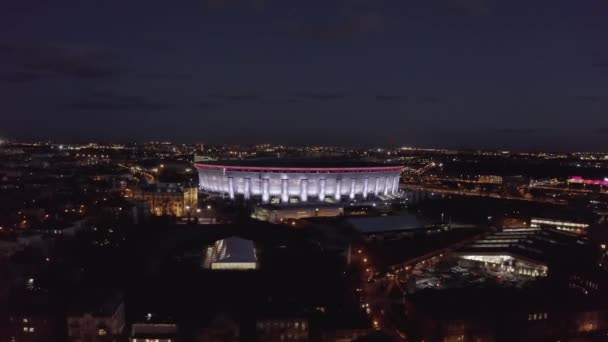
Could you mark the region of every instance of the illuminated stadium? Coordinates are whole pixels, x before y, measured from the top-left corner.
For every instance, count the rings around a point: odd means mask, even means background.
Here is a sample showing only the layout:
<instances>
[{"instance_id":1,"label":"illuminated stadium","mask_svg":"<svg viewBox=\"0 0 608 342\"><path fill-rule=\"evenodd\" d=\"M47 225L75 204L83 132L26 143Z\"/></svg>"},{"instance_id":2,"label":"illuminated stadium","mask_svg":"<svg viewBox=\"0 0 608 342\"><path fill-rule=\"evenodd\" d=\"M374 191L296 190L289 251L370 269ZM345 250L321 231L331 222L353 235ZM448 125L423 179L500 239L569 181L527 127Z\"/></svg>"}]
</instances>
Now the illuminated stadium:
<instances>
[{"instance_id":1,"label":"illuminated stadium","mask_svg":"<svg viewBox=\"0 0 608 342\"><path fill-rule=\"evenodd\" d=\"M387 196L398 194L399 188L399 178L403 166L388 166L384 165L343 163L335 162L316 162L296 160L280 160L264 161L256 160L252 161L226 162L196 164L199 174L199 186L201 191L224 196L229 198L258 199L265 203L299 203L312 201L331 202L359 199L366 200L370 197Z\"/></svg>"}]
</instances>

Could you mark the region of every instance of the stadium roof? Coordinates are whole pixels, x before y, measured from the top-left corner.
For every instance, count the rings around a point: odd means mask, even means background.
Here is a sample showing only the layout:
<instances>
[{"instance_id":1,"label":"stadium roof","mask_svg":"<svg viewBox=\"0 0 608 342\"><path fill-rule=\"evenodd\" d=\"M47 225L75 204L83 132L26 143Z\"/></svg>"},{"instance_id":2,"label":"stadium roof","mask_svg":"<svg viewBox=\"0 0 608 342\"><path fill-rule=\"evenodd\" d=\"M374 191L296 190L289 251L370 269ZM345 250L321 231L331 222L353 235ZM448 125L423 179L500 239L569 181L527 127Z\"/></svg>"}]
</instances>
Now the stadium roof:
<instances>
[{"instance_id":1,"label":"stadium roof","mask_svg":"<svg viewBox=\"0 0 608 342\"><path fill-rule=\"evenodd\" d=\"M196 167L200 169L215 169L241 171L275 171L298 172L356 172L385 171L400 171L403 167L399 165L378 163L336 158L328 159L330 158L275 158L273 159L258 159L236 160L225 160L213 162L197 163Z\"/></svg>"}]
</instances>

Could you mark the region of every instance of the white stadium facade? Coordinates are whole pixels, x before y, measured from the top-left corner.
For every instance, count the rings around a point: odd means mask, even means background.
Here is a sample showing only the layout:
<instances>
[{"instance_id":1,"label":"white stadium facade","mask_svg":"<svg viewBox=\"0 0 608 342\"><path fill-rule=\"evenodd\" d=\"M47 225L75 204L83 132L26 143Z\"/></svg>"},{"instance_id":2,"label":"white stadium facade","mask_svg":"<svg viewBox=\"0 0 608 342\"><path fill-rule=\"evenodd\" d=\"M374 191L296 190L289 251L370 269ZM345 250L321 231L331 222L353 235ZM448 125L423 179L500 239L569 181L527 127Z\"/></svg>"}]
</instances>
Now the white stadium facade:
<instances>
[{"instance_id":1,"label":"white stadium facade","mask_svg":"<svg viewBox=\"0 0 608 342\"><path fill-rule=\"evenodd\" d=\"M372 166L368 165L353 167L324 167L320 164L310 167L303 167L266 165L256 166L206 164L196 163L199 175L199 186L201 191L214 194L220 194L231 199L240 198L247 200L255 198L265 203L300 203L312 201L330 202L339 202L345 200L352 200L356 198L365 200L373 196L384 196L396 194L399 190L399 180L403 166ZM248 163L241 160L242 164Z\"/></svg>"}]
</instances>

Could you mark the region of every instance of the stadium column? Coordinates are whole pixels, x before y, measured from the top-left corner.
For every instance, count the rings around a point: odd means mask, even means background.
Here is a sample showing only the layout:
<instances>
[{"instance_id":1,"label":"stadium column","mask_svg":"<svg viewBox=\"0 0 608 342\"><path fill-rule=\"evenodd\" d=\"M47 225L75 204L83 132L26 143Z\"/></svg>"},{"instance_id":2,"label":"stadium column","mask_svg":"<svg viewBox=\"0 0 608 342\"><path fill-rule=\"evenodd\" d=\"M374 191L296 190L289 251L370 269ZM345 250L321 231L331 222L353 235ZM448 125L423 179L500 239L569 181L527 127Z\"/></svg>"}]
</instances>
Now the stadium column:
<instances>
[{"instance_id":1,"label":"stadium column","mask_svg":"<svg viewBox=\"0 0 608 342\"><path fill-rule=\"evenodd\" d=\"M384 190L383 188L382 193L384 196L388 195L389 181L388 176L387 176L385 177L384 178Z\"/></svg>"},{"instance_id":2,"label":"stadium column","mask_svg":"<svg viewBox=\"0 0 608 342\"><path fill-rule=\"evenodd\" d=\"M289 202L288 185L288 179L282 179L281 182L281 202L283 203L287 203Z\"/></svg>"},{"instance_id":3,"label":"stadium column","mask_svg":"<svg viewBox=\"0 0 608 342\"><path fill-rule=\"evenodd\" d=\"M320 201L324 201L325 200L326 182L326 178L325 180L324 178L319 180L319 190L318 188L319 199Z\"/></svg>"},{"instance_id":4,"label":"stadium column","mask_svg":"<svg viewBox=\"0 0 608 342\"><path fill-rule=\"evenodd\" d=\"M250 199L251 193L251 178L245 178L244 181L244 197L246 200Z\"/></svg>"},{"instance_id":5,"label":"stadium column","mask_svg":"<svg viewBox=\"0 0 608 342\"><path fill-rule=\"evenodd\" d=\"M351 178L350 189L349 193L349 197L352 201L354 199L355 195L355 183L356 179L355 178Z\"/></svg>"},{"instance_id":6,"label":"stadium column","mask_svg":"<svg viewBox=\"0 0 608 342\"><path fill-rule=\"evenodd\" d=\"M300 198L301 202L307 202L308 186L308 179L305 178L300 180Z\"/></svg>"},{"instance_id":7,"label":"stadium column","mask_svg":"<svg viewBox=\"0 0 608 342\"><path fill-rule=\"evenodd\" d=\"M334 197L336 201L340 201L341 197L341 190L342 180L341 178L337 178L335 188Z\"/></svg>"},{"instance_id":8,"label":"stadium column","mask_svg":"<svg viewBox=\"0 0 608 342\"><path fill-rule=\"evenodd\" d=\"M377 196L378 196L379 192L380 188L379 190L379 186L380 178L378 177L377 176L375 180L374 195Z\"/></svg>"},{"instance_id":9,"label":"stadium column","mask_svg":"<svg viewBox=\"0 0 608 342\"><path fill-rule=\"evenodd\" d=\"M369 178L367 177L364 178L363 191L363 198L366 199L367 199L368 195L368 186Z\"/></svg>"},{"instance_id":10,"label":"stadium column","mask_svg":"<svg viewBox=\"0 0 608 342\"><path fill-rule=\"evenodd\" d=\"M234 199L235 196L234 191L234 181L233 177L228 177L229 189L229 195L230 199Z\"/></svg>"},{"instance_id":11,"label":"stadium column","mask_svg":"<svg viewBox=\"0 0 608 342\"><path fill-rule=\"evenodd\" d=\"M400 176L398 175L394 177L392 193L397 193L399 188L399 180Z\"/></svg>"},{"instance_id":12,"label":"stadium column","mask_svg":"<svg viewBox=\"0 0 608 342\"><path fill-rule=\"evenodd\" d=\"M386 176L385 179L383 194L383 195L387 196L389 192L389 188L391 187L391 182L388 176Z\"/></svg>"},{"instance_id":13,"label":"stadium column","mask_svg":"<svg viewBox=\"0 0 608 342\"><path fill-rule=\"evenodd\" d=\"M264 203L268 203L269 201L269 178L263 178L262 181L262 200Z\"/></svg>"},{"instance_id":14,"label":"stadium column","mask_svg":"<svg viewBox=\"0 0 608 342\"><path fill-rule=\"evenodd\" d=\"M210 184L208 175L205 173L201 176L203 177L198 177L202 179L202 183L204 187L206 190L210 190Z\"/></svg>"}]
</instances>

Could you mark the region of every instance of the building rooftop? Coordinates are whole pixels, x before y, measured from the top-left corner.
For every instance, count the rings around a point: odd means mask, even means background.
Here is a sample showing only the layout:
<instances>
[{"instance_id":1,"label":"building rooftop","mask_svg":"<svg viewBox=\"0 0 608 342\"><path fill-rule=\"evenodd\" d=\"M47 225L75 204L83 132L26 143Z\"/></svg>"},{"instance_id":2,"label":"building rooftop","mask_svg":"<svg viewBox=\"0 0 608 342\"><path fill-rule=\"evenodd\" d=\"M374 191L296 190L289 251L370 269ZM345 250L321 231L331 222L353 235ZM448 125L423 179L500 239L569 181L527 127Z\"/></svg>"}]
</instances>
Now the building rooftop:
<instances>
[{"instance_id":1,"label":"building rooftop","mask_svg":"<svg viewBox=\"0 0 608 342\"><path fill-rule=\"evenodd\" d=\"M373 233L397 231L421 229L425 227L429 222L421 219L414 215L400 215L396 216L359 217L348 219L348 222L358 231L362 233Z\"/></svg>"},{"instance_id":2,"label":"building rooftop","mask_svg":"<svg viewBox=\"0 0 608 342\"><path fill-rule=\"evenodd\" d=\"M212 246L207 249L207 254L204 263L204 268L219 268L214 266L214 264L253 264L257 262L253 241L233 236L225 239L217 240Z\"/></svg>"},{"instance_id":3,"label":"building rooftop","mask_svg":"<svg viewBox=\"0 0 608 342\"><path fill-rule=\"evenodd\" d=\"M177 334L178 330L177 325L173 324L163 323L134 323L132 326L131 337L137 339L145 339L174 338Z\"/></svg>"},{"instance_id":4,"label":"building rooftop","mask_svg":"<svg viewBox=\"0 0 608 342\"><path fill-rule=\"evenodd\" d=\"M123 295L121 291L98 290L93 290L89 291L86 291L80 294L74 301L69 311L74 315L80 315L88 313L93 316L104 317L113 315L117 309L123 302Z\"/></svg>"},{"instance_id":5,"label":"building rooftop","mask_svg":"<svg viewBox=\"0 0 608 342\"><path fill-rule=\"evenodd\" d=\"M578 245L582 243L577 238L563 235L556 231L549 229L527 228L525 229L506 229L473 242L456 251L457 255L507 255L543 264L547 264L561 258L566 251L570 251Z\"/></svg>"},{"instance_id":6,"label":"building rooftop","mask_svg":"<svg viewBox=\"0 0 608 342\"><path fill-rule=\"evenodd\" d=\"M171 193L184 192L188 185L180 183L168 183L161 182L157 183L146 184L141 186L142 190L150 192L167 193Z\"/></svg>"}]
</instances>

